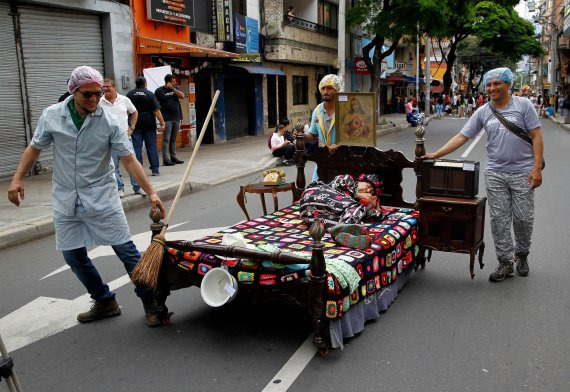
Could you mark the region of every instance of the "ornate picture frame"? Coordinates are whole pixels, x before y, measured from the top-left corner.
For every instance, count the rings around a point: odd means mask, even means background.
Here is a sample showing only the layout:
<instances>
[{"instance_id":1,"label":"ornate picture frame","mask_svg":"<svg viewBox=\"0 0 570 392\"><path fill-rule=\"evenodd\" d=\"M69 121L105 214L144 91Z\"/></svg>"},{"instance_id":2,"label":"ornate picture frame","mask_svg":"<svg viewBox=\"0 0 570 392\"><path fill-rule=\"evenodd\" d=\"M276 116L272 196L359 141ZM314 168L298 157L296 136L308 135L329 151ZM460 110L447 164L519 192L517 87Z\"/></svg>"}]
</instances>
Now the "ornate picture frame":
<instances>
[{"instance_id":1,"label":"ornate picture frame","mask_svg":"<svg viewBox=\"0 0 570 392\"><path fill-rule=\"evenodd\" d=\"M335 96L335 113L336 135L336 144L342 145L376 147L376 93L350 92L352 93L337 93Z\"/></svg>"}]
</instances>

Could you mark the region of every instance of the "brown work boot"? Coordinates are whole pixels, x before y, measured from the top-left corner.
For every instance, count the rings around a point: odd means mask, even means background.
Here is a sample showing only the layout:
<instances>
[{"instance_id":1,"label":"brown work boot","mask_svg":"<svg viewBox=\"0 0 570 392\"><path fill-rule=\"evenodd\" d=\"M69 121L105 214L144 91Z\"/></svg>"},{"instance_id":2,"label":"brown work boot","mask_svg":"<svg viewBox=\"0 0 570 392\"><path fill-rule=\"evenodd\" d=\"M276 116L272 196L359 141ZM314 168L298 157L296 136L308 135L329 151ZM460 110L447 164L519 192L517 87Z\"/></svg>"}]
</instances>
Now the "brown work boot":
<instances>
[{"instance_id":1,"label":"brown work boot","mask_svg":"<svg viewBox=\"0 0 570 392\"><path fill-rule=\"evenodd\" d=\"M147 326L152 328L160 326L162 323L161 318L160 320L159 310L155 302L155 301L150 302L142 303L145 311L146 322Z\"/></svg>"},{"instance_id":2,"label":"brown work boot","mask_svg":"<svg viewBox=\"0 0 570 392\"><path fill-rule=\"evenodd\" d=\"M494 272L489 275L489 280L493 282L499 282L504 280L513 276L513 263L511 259L506 259L502 260L499 260L499 264Z\"/></svg>"},{"instance_id":3,"label":"brown work boot","mask_svg":"<svg viewBox=\"0 0 570 392\"><path fill-rule=\"evenodd\" d=\"M89 311L81 313L77 316L77 320L82 323L86 323L94 321L105 318L118 316L121 314L121 310L116 300L115 299L107 301L101 302L97 301L96 300Z\"/></svg>"}]
</instances>

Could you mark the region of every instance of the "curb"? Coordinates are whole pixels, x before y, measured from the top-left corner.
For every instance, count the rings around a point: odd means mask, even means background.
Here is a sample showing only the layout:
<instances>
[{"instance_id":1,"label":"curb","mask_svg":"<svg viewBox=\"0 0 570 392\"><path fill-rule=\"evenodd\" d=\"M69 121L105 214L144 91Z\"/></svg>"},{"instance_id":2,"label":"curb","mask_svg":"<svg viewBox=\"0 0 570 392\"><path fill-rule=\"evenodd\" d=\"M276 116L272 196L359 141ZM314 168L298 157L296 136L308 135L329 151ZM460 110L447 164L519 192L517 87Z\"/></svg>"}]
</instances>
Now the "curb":
<instances>
[{"instance_id":1,"label":"curb","mask_svg":"<svg viewBox=\"0 0 570 392\"><path fill-rule=\"evenodd\" d=\"M53 219L51 215L47 215L42 217L24 222L17 226L9 227L8 229L0 231L0 249L4 249L19 244L43 237L54 233Z\"/></svg>"},{"instance_id":2,"label":"curb","mask_svg":"<svg viewBox=\"0 0 570 392\"><path fill-rule=\"evenodd\" d=\"M558 125L562 128L568 131L570 131L570 124L566 124L557 120L557 119L550 117L549 118L550 120Z\"/></svg>"},{"instance_id":3,"label":"curb","mask_svg":"<svg viewBox=\"0 0 570 392\"><path fill-rule=\"evenodd\" d=\"M55 232L53 221L53 216L50 214L21 223L0 231L0 250L50 235ZM185 185L181 195L185 195L243 177L257 173L263 170L277 166L279 158L271 157L271 159L260 161L260 169L254 169L218 179L210 183L197 183L191 182ZM128 195L121 200L124 211L126 212L144 207L149 205L147 197L142 197L139 195ZM170 183L154 189L163 202L173 200L175 197L179 187L179 183Z\"/></svg>"}]
</instances>

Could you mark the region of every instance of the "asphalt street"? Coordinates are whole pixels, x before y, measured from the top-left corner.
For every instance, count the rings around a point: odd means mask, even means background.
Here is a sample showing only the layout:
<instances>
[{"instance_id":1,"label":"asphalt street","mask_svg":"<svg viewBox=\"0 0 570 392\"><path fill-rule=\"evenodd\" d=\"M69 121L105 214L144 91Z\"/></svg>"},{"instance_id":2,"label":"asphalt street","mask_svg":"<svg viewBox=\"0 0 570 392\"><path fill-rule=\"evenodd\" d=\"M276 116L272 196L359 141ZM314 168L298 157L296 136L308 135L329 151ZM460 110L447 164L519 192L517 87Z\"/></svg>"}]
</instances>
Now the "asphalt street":
<instances>
[{"instance_id":1,"label":"asphalt street","mask_svg":"<svg viewBox=\"0 0 570 392\"><path fill-rule=\"evenodd\" d=\"M305 310L280 304L253 306L236 301L222 308L209 308L202 300L197 287L173 292L167 304L175 313L170 326L154 329L145 327L143 311L117 258L102 249L91 250L96 265L105 280L113 282L123 312L120 317L81 326L75 322L75 314L90 307L83 288L71 272L65 268L52 236L0 251L0 334L23 332L22 338L9 340L17 372L25 391L308 391L570 391L570 355L568 263L567 196L570 190L566 165L570 133L546 119L543 123L547 167L543 175L543 186L535 192L535 230L528 278L515 277L499 284L487 280L496 263L488 219L485 234L485 267L471 281L468 269L469 255L435 252L426 269L416 272L391 308L354 339L347 340L344 350L333 350L327 359L315 356L305 365L299 365L298 376L287 390L273 379L310 335L312 326ZM245 219L234 198L240 186L256 179L254 175L183 196L167 237L183 236L190 239ZM426 131L427 151L435 150L460 129L465 119L433 120ZM379 148L400 150L412 160L415 146L412 128L378 139ZM132 234L141 241L148 238L148 210L142 209L127 213ZM484 135L465 158L484 162ZM405 177L405 198L413 201L416 181L411 170ZM259 199L250 196L247 206L251 216L261 215ZM280 194L280 206L288 205L291 195ZM287 180L294 181L294 168L287 167ZM469 148L468 144L450 157L458 158ZM481 174L479 196L485 193Z\"/></svg>"}]
</instances>

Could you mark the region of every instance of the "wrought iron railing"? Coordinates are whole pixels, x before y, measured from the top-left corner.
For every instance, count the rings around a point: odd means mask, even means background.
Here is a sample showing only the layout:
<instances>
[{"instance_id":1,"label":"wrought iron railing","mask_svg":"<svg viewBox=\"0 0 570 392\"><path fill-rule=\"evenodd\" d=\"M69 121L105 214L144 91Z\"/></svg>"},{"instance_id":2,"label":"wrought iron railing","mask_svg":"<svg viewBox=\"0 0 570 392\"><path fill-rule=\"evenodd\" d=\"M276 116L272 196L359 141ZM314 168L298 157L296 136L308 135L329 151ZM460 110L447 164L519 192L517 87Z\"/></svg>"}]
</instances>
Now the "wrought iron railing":
<instances>
[{"instance_id":1,"label":"wrought iron railing","mask_svg":"<svg viewBox=\"0 0 570 392\"><path fill-rule=\"evenodd\" d=\"M339 36L338 35L338 30L334 29L312 22L299 18L285 15L284 20L284 24L307 30L335 37Z\"/></svg>"}]
</instances>

